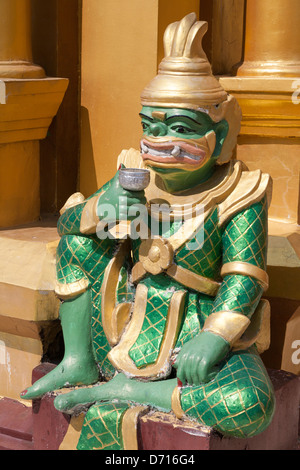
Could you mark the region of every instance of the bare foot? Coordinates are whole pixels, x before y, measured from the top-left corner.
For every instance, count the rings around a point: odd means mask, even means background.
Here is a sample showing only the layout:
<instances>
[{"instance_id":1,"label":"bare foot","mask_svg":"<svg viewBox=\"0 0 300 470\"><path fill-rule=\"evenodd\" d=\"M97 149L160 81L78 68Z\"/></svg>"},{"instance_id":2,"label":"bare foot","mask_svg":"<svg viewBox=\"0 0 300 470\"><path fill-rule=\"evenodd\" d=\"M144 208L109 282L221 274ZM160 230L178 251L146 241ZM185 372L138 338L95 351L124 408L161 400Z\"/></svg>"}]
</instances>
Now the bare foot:
<instances>
[{"instance_id":1,"label":"bare foot","mask_svg":"<svg viewBox=\"0 0 300 470\"><path fill-rule=\"evenodd\" d=\"M22 392L21 393L21 399L33 399L42 397L45 394L68 386L85 385L90 385L97 382L99 378L99 371L96 363L85 364L72 358L72 360L68 359L64 360L53 370L36 382L30 387Z\"/></svg>"}]
</instances>

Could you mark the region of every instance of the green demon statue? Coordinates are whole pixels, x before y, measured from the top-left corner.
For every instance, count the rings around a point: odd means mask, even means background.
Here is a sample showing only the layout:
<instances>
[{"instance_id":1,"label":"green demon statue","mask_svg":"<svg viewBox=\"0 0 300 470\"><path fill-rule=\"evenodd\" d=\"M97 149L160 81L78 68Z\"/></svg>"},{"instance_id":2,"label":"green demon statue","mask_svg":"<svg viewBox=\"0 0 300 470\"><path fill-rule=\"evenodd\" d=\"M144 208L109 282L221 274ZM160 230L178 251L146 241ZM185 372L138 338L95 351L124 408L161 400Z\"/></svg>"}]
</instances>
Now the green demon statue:
<instances>
[{"instance_id":1,"label":"green demon statue","mask_svg":"<svg viewBox=\"0 0 300 470\"><path fill-rule=\"evenodd\" d=\"M190 14L181 21L169 25L164 36L165 56L160 65L158 74L143 91L141 116L143 131L140 150L123 151L119 157L116 176L87 200L78 192L69 199L61 212L57 228L61 238L57 252L57 294L61 300L60 317L65 343L65 356L57 367L22 393L22 398L33 399L66 387L77 387L67 393L57 393L54 403L58 410L71 413L83 406L87 411L77 449L126 449L126 425L148 410L156 409L175 414L179 419L192 419L225 435L245 438L262 432L271 421L274 410L274 391L259 355L268 345L269 304L260 298L268 285L266 270L267 236L267 211L271 189L270 177L260 171L248 171L242 162L231 159L241 121L240 109L235 99L227 94L213 76L201 43L208 24L196 20L196 14ZM122 187L119 180L119 170L124 167L150 169L150 183L145 190L131 191ZM113 232L126 220L132 223L128 238L114 237ZM139 207L145 208L147 216L133 218ZM113 208L116 221L107 217L107 205Z\"/></svg>"}]
</instances>

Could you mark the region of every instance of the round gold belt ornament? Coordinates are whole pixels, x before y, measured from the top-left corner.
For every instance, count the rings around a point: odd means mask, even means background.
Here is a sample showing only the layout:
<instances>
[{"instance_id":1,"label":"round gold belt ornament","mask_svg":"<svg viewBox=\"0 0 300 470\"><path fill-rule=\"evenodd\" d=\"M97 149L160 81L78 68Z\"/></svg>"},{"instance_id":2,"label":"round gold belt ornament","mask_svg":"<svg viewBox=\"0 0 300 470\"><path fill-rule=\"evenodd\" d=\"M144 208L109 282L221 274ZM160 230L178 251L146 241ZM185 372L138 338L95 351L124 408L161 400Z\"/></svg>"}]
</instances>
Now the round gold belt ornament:
<instances>
[{"instance_id":1,"label":"round gold belt ornament","mask_svg":"<svg viewBox=\"0 0 300 470\"><path fill-rule=\"evenodd\" d=\"M160 238L151 239L143 240L140 246L139 253L139 259L143 266L146 271L150 273L155 275L159 274L170 267L173 262L173 255L174 257L173 249L168 240Z\"/></svg>"}]
</instances>

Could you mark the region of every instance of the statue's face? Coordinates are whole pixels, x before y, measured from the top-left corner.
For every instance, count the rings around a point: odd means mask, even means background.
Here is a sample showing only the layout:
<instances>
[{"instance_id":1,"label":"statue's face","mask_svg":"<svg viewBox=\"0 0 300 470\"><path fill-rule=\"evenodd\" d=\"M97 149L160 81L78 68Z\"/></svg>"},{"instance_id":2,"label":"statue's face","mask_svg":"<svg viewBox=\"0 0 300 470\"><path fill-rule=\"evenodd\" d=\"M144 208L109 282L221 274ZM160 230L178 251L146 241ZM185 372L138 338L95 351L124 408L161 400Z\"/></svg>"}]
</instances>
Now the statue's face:
<instances>
[{"instance_id":1,"label":"statue's face","mask_svg":"<svg viewBox=\"0 0 300 470\"><path fill-rule=\"evenodd\" d=\"M228 131L228 126L226 120L219 123L214 123L208 115L203 112L185 109L175 108L165 108L143 107L140 115L142 120L143 134L141 142L141 152L145 165L150 167L162 176L172 173L173 174L183 175L187 172L197 172L201 181L201 175L206 173L207 169L213 167L217 159L220 154L223 143Z\"/></svg>"}]
</instances>

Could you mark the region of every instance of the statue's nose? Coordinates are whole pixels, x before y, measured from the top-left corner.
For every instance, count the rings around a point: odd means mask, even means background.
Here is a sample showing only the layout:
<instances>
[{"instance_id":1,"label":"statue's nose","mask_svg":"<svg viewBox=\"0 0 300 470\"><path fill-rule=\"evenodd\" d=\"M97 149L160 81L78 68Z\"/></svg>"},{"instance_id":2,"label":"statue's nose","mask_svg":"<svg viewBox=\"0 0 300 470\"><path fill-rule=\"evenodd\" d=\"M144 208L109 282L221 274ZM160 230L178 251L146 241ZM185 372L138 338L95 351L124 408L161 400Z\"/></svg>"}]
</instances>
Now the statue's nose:
<instances>
[{"instance_id":1,"label":"statue's nose","mask_svg":"<svg viewBox=\"0 0 300 470\"><path fill-rule=\"evenodd\" d=\"M160 122L155 122L157 123L152 123L150 126L150 131L152 135L156 137L159 136L163 136L167 135L167 131L168 127L164 123Z\"/></svg>"}]
</instances>

